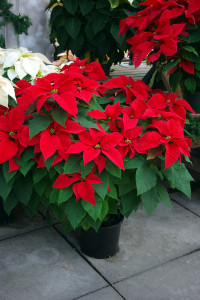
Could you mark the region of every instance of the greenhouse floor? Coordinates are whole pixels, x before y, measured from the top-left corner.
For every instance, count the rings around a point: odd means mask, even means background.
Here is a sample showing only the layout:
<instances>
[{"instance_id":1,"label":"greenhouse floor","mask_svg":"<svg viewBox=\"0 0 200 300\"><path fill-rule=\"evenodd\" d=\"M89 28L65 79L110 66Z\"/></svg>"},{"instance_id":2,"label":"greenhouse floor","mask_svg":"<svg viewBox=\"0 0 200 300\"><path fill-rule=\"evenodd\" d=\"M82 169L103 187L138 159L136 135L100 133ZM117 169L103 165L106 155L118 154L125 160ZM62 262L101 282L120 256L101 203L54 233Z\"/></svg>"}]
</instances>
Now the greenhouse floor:
<instances>
[{"instance_id":1,"label":"greenhouse floor","mask_svg":"<svg viewBox=\"0 0 200 300\"><path fill-rule=\"evenodd\" d=\"M5 300L73 300L77 299L84 300L118 300L122 299L133 300L185 300L199 300L200 296L200 194L200 188L192 192L192 201L178 192L171 193L172 205L171 211L161 203L155 213L150 217L141 209L122 224L119 252L112 258L104 259L95 259L84 256L81 252L74 234L64 234L56 222L52 230L48 228L42 216L38 216L31 222L24 217L7 227L0 227L0 299Z\"/></svg>"},{"instance_id":2,"label":"greenhouse floor","mask_svg":"<svg viewBox=\"0 0 200 300\"><path fill-rule=\"evenodd\" d=\"M178 192L171 193L172 205L171 211L161 202L154 214L149 218L142 208L123 222L121 231L119 252L113 257L101 260L88 257L81 252L74 234L64 234L59 224L55 221L52 229L49 229L43 217L39 215L31 221L23 215L18 215L16 220L7 227L0 227L0 300L118 300L122 299L133 300L200 300L200 187L196 187L192 194L191 200ZM111 74L114 78L120 73L140 80L148 70L144 65L144 70L140 69L135 70L133 66L128 67L128 63L124 65L115 67Z\"/></svg>"}]
</instances>

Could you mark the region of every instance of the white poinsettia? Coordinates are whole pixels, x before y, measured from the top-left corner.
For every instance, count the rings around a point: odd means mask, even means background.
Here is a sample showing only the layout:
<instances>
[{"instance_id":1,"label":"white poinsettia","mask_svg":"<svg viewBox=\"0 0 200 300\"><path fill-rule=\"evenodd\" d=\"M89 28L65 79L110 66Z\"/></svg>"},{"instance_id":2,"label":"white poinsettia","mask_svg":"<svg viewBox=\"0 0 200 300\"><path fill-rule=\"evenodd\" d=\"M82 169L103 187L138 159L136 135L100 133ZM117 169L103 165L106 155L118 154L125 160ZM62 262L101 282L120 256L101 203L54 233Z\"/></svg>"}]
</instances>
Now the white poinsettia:
<instances>
[{"instance_id":1,"label":"white poinsettia","mask_svg":"<svg viewBox=\"0 0 200 300\"><path fill-rule=\"evenodd\" d=\"M26 49L22 47L18 48L20 49L0 49L0 61L1 67L5 72L5 69L10 80L17 78L21 79L25 77L26 75L30 75L32 79L34 79L38 76L36 75L43 76L51 72L52 72L52 68L48 67L53 65L52 64L46 56L40 53L33 53ZM54 71L55 73L56 69L54 66ZM2 55L2 60L1 58ZM1 73L1 68L0 71Z\"/></svg>"},{"instance_id":2,"label":"white poinsettia","mask_svg":"<svg viewBox=\"0 0 200 300\"><path fill-rule=\"evenodd\" d=\"M8 107L8 95L10 96L16 101L15 93L14 88L14 84L12 82L5 78L1 76L0 77L0 105L7 107Z\"/></svg>"}]
</instances>

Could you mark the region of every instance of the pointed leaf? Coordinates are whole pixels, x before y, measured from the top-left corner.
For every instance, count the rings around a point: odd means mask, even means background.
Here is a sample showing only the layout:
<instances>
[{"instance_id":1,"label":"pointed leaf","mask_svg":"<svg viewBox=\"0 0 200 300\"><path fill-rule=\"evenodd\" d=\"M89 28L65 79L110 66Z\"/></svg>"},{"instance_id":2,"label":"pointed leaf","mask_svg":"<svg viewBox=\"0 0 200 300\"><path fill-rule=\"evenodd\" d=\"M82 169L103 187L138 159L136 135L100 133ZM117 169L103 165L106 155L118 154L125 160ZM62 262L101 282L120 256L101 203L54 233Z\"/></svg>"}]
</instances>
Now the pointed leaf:
<instances>
[{"instance_id":1,"label":"pointed leaf","mask_svg":"<svg viewBox=\"0 0 200 300\"><path fill-rule=\"evenodd\" d=\"M65 209L66 215L72 226L75 230L77 228L83 219L86 215L86 211L83 208L81 204L81 201L77 201L76 203L75 199L71 199L67 202L66 207L66 211Z\"/></svg>"},{"instance_id":2,"label":"pointed leaf","mask_svg":"<svg viewBox=\"0 0 200 300\"><path fill-rule=\"evenodd\" d=\"M138 195L142 194L146 192L156 185L157 180L157 176L155 171L151 168L149 164L143 163L145 164L140 165L137 170L136 173L136 183L137 191Z\"/></svg>"},{"instance_id":3,"label":"pointed leaf","mask_svg":"<svg viewBox=\"0 0 200 300\"><path fill-rule=\"evenodd\" d=\"M44 130L49 126L52 121L52 120L49 116L39 115L35 115L29 122L29 135L30 139L34 136L40 132Z\"/></svg>"},{"instance_id":4,"label":"pointed leaf","mask_svg":"<svg viewBox=\"0 0 200 300\"><path fill-rule=\"evenodd\" d=\"M102 199L97 195L96 194L95 199L96 206L93 205L83 200L82 201L82 205L84 209L91 217L95 222L98 218L101 212L102 206Z\"/></svg>"}]
</instances>

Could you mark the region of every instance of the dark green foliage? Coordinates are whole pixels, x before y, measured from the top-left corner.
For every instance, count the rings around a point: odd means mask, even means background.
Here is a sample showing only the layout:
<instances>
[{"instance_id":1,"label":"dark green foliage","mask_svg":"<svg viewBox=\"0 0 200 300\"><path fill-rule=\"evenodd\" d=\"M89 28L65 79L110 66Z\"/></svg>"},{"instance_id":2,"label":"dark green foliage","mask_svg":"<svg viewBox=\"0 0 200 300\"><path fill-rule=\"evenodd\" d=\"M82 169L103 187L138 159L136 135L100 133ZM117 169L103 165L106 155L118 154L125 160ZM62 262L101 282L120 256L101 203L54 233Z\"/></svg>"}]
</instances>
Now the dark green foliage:
<instances>
[{"instance_id":1,"label":"dark green foliage","mask_svg":"<svg viewBox=\"0 0 200 300\"><path fill-rule=\"evenodd\" d=\"M13 6L6 0L1 0L0 3L0 17L1 19L0 24L0 28L4 27L6 24L10 22L13 23L16 33L19 34L25 33L27 36L28 32L28 29L32 23L31 22L28 16L24 15L16 15L11 12L10 9ZM0 39L0 47L5 47L5 42L3 37L1 34Z\"/></svg>"},{"instance_id":2,"label":"dark green foliage","mask_svg":"<svg viewBox=\"0 0 200 300\"><path fill-rule=\"evenodd\" d=\"M125 37L120 36L118 37L120 19L126 18L130 11L133 13L135 9L127 0L120 1L100 0L79 0L73 1L69 0L65 0L63 5L59 4L54 6L51 12L51 16L50 20L51 30L50 38L53 44L57 41L59 46L55 48L55 59L58 54L66 50L70 50L81 59L87 57L89 61L99 60L100 63L104 63L108 61L115 64L123 59L124 55L124 51L129 48L129 44L125 41L128 37L129 32ZM47 8L50 9L55 2L51 1Z\"/></svg>"}]
</instances>

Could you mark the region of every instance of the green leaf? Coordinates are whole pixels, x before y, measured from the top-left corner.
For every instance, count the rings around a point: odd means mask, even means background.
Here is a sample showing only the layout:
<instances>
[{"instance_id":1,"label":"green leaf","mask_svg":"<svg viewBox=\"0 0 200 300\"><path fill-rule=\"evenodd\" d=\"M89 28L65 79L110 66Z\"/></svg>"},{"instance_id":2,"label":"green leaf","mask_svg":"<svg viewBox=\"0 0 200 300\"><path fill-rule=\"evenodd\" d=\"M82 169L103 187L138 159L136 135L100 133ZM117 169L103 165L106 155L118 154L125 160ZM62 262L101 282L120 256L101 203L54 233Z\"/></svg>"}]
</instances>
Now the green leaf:
<instances>
[{"instance_id":1,"label":"green leaf","mask_svg":"<svg viewBox=\"0 0 200 300\"><path fill-rule=\"evenodd\" d=\"M136 190L135 182L132 182L127 184L123 184L123 181L122 184L119 185L119 196L122 196L130 192L131 191Z\"/></svg>"},{"instance_id":2,"label":"green leaf","mask_svg":"<svg viewBox=\"0 0 200 300\"><path fill-rule=\"evenodd\" d=\"M114 38L119 44L123 43L124 39L125 39L125 35L123 36L120 34L118 38L119 30L119 25L115 24L112 24L111 27L110 32Z\"/></svg>"},{"instance_id":3,"label":"green leaf","mask_svg":"<svg viewBox=\"0 0 200 300\"><path fill-rule=\"evenodd\" d=\"M121 169L116 165L108 159L106 159L106 164L105 169L111 174L116 177L121 178Z\"/></svg>"},{"instance_id":4,"label":"green leaf","mask_svg":"<svg viewBox=\"0 0 200 300\"><path fill-rule=\"evenodd\" d=\"M100 104L99 105L101 97L98 96L94 94L93 95L89 103L91 107L92 105L93 109L103 111L104 113L104 110Z\"/></svg>"},{"instance_id":5,"label":"green leaf","mask_svg":"<svg viewBox=\"0 0 200 300\"><path fill-rule=\"evenodd\" d=\"M34 169L32 177L33 179L33 183L35 184L39 182L41 180L46 176L47 176L47 171L46 169L38 168L39 169Z\"/></svg>"},{"instance_id":6,"label":"green leaf","mask_svg":"<svg viewBox=\"0 0 200 300\"><path fill-rule=\"evenodd\" d=\"M60 190L55 188L52 188L52 189L49 199L49 203L57 203L58 201Z\"/></svg>"},{"instance_id":7,"label":"green leaf","mask_svg":"<svg viewBox=\"0 0 200 300\"><path fill-rule=\"evenodd\" d=\"M136 173L136 183L137 191L138 195L142 194L146 192L156 185L157 180L157 176L155 172L156 171L153 171L149 164L145 164L145 163L141 165L140 165L137 170Z\"/></svg>"},{"instance_id":8,"label":"green leaf","mask_svg":"<svg viewBox=\"0 0 200 300\"><path fill-rule=\"evenodd\" d=\"M10 215L11 211L15 208L18 203L18 199L17 198L14 194L15 193L11 193L6 200L7 201L3 201L3 204L5 212L9 215Z\"/></svg>"},{"instance_id":9,"label":"green leaf","mask_svg":"<svg viewBox=\"0 0 200 300\"><path fill-rule=\"evenodd\" d=\"M180 71L180 69L176 69L174 73L170 75L169 80L170 85L173 91L175 92L178 86L178 85L182 79L183 75L183 73L184 72Z\"/></svg>"},{"instance_id":10,"label":"green leaf","mask_svg":"<svg viewBox=\"0 0 200 300\"><path fill-rule=\"evenodd\" d=\"M82 200L82 206L86 212L90 215L91 218L95 221L97 220L101 212L102 206L102 199L97 195L96 194L95 199L96 206L89 203L84 200Z\"/></svg>"},{"instance_id":11,"label":"green leaf","mask_svg":"<svg viewBox=\"0 0 200 300\"><path fill-rule=\"evenodd\" d=\"M91 25L90 24L86 24L84 28L85 33L87 38L88 38L89 42L95 35L95 34L93 30Z\"/></svg>"},{"instance_id":12,"label":"green leaf","mask_svg":"<svg viewBox=\"0 0 200 300\"><path fill-rule=\"evenodd\" d=\"M111 190L107 192L107 195L112 198L116 200L118 200L118 197L116 188L114 184L113 185L111 181L109 184Z\"/></svg>"},{"instance_id":13,"label":"green leaf","mask_svg":"<svg viewBox=\"0 0 200 300\"><path fill-rule=\"evenodd\" d=\"M30 201L33 189L33 187L32 176L28 174L25 178L19 178L15 183L13 187L13 189L19 201L26 206L29 202Z\"/></svg>"},{"instance_id":14,"label":"green leaf","mask_svg":"<svg viewBox=\"0 0 200 300\"><path fill-rule=\"evenodd\" d=\"M81 162L81 176L82 178L86 176L91 172L94 167L94 163L95 162L91 161L84 166L84 162L82 160Z\"/></svg>"},{"instance_id":15,"label":"green leaf","mask_svg":"<svg viewBox=\"0 0 200 300\"><path fill-rule=\"evenodd\" d=\"M6 162L2 164L3 175L5 179L6 184L16 175L17 171L18 170L10 172L9 171L9 164L10 163Z\"/></svg>"},{"instance_id":16,"label":"green leaf","mask_svg":"<svg viewBox=\"0 0 200 300\"><path fill-rule=\"evenodd\" d=\"M52 113L53 119L62 126L65 127L65 122L67 118L67 114L65 110L64 110L60 107L55 107L54 109L53 107Z\"/></svg>"},{"instance_id":17,"label":"green leaf","mask_svg":"<svg viewBox=\"0 0 200 300\"><path fill-rule=\"evenodd\" d=\"M156 186L157 190L158 193L161 200L160 201L164 202L168 208L169 206L170 210L172 207L169 195L167 190L164 186L164 185L158 182Z\"/></svg>"},{"instance_id":18,"label":"green leaf","mask_svg":"<svg viewBox=\"0 0 200 300\"><path fill-rule=\"evenodd\" d=\"M120 3L120 1L118 0L108 0L110 3L112 9L117 7Z\"/></svg>"},{"instance_id":19,"label":"green leaf","mask_svg":"<svg viewBox=\"0 0 200 300\"><path fill-rule=\"evenodd\" d=\"M97 18L96 17L93 23L92 22L92 27L95 34L102 30L106 24L107 24L109 20L109 16L108 15L100 14L99 14Z\"/></svg>"},{"instance_id":20,"label":"green leaf","mask_svg":"<svg viewBox=\"0 0 200 300\"><path fill-rule=\"evenodd\" d=\"M78 52L83 44L84 42L84 35L82 33L81 31L75 39L71 38L70 37L66 45L66 47L67 49L72 51L72 53L78 53Z\"/></svg>"},{"instance_id":21,"label":"green leaf","mask_svg":"<svg viewBox=\"0 0 200 300\"><path fill-rule=\"evenodd\" d=\"M106 171L105 170L99 175L97 176L104 182L96 184L93 185L94 189L101 198L104 199L107 193L107 191L109 184L109 178Z\"/></svg>"},{"instance_id":22,"label":"green leaf","mask_svg":"<svg viewBox=\"0 0 200 300\"><path fill-rule=\"evenodd\" d=\"M72 174L77 172L81 170L81 168L80 164L82 159L80 155L72 154L71 154L68 159L64 166L64 174Z\"/></svg>"},{"instance_id":23,"label":"green leaf","mask_svg":"<svg viewBox=\"0 0 200 300\"><path fill-rule=\"evenodd\" d=\"M196 89L196 79L192 77L187 78L184 82L184 84L186 88L190 93L194 94Z\"/></svg>"},{"instance_id":24,"label":"green leaf","mask_svg":"<svg viewBox=\"0 0 200 300\"><path fill-rule=\"evenodd\" d=\"M77 228L85 216L86 215L86 211L83 208L81 204L81 201L77 201L74 199L70 199L66 204L66 211L65 209L66 215L72 226L75 230Z\"/></svg>"},{"instance_id":25,"label":"green leaf","mask_svg":"<svg viewBox=\"0 0 200 300\"><path fill-rule=\"evenodd\" d=\"M23 206L24 209L26 214L30 217L33 217L38 211L39 207L41 200L40 202L41 198L37 195L38 194L33 192L31 196L31 198L27 206Z\"/></svg>"},{"instance_id":26,"label":"green leaf","mask_svg":"<svg viewBox=\"0 0 200 300\"><path fill-rule=\"evenodd\" d=\"M198 52L196 51L194 47L188 45L184 45L183 48L184 49L187 51L191 52L198 56Z\"/></svg>"},{"instance_id":27,"label":"green leaf","mask_svg":"<svg viewBox=\"0 0 200 300\"><path fill-rule=\"evenodd\" d=\"M47 187L48 185L49 187L49 181L45 178L44 177L41 181L35 184L34 183L34 188L37 194L41 197L45 191Z\"/></svg>"},{"instance_id":28,"label":"green leaf","mask_svg":"<svg viewBox=\"0 0 200 300\"><path fill-rule=\"evenodd\" d=\"M2 168L0 168L0 195L4 200L5 202L7 198L12 189L13 185L15 181L15 178L13 177L8 181L10 182L6 182L3 174Z\"/></svg>"},{"instance_id":29,"label":"green leaf","mask_svg":"<svg viewBox=\"0 0 200 300\"><path fill-rule=\"evenodd\" d=\"M156 188L157 187L153 187L152 189L147 191L147 192L142 194L142 203L145 210L147 214L148 215L150 216L156 208L158 204L161 200Z\"/></svg>"},{"instance_id":30,"label":"green leaf","mask_svg":"<svg viewBox=\"0 0 200 300\"><path fill-rule=\"evenodd\" d=\"M138 168L140 165L144 163L144 160L139 157L135 155L135 156L130 159L124 163L125 170Z\"/></svg>"},{"instance_id":31,"label":"green leaf","mask_svg":"<svg viewBox=\"0 0 200 300\"><path fill-rule=\"evenodd\" d=\"M191 192L190 181L193 181L193 179L190 174L186 168L184 164L182 164L178 161L164 171L163 170L163 175L167 178L171 185L172 185L183 193L190 198L191 196Z\"/></svg>"},{"instance_id":32,"label":"green leaf","mask_svg":"<svg viewBox=\"0 0 200 300\"><path fill-rule=\"evenodd\" d=\"M109 211L108 209L108 214L118 214L118 208L117 210L118 201L114 199L109 198L108 201Z\"/></svg>"},{"instance_id":33,"label":"green leaf","mask_svg":"<svg viewBox=\"0 0 200 300\"><path fill-rule=\"evenodd\" d=\"M72 118L73 120L78 122L81 125L86 128L94 128L99 130L98 126L92 122L87 120L85 115L79 114L77 117L77 119L73 118Z\"/></svg>"},{"instance_id":34,"label":"green leaf","mask_svg":"<svg viewBox=\"0 0 200 300\"><path fill-rule=\"evenodd\" d=\"M27 176L26 175L29 171L35 164L35 162L33 159L23 164L19 170L23 175L23 176Z\"/></svg>"},{"instance_id":35,"label":"green leaf","mask_svg":"<svg viewBox=\"0 0 200 300\"><path fill-rule=\"evenodd\" d=\"M137 192L138 191L134 190L128 193L127 193L121 197L121 212L127 219L131 213L134 211L132 210L137 211L138 208L141 202L141 201L140 197L137 196Z\"/></svg>"},{"instance_id":36,"label":"green leaf","mask_svg":"<svg viewBox=\"0 0 200 300\"><path fill-rule=\"evenodd\" d=\"M64 0L64 6L65 8L70 14L75 15L77 8L78 4L78 0Z\"/></svg>"},{"instance_id":37,"label":"green leaf","mask_svg":"<svg viewBox=\"0 0 200 300\"><path fill-rule=\"evenodd\" d=\"M189 43L196 43L200 41L199 29L191 33L190 34L188 38Z\"/></svg>"},{"instance_id":38,"label":"green leaf","mask_svg":"<svg viewBox=\"0 0 200 300\"><path fill-rule=\"evenodd\" d=\"M29 135L30 139L37 134L42 131L48 128L48 127L52 121L52 120L49 116L39 115L35 115L29 122Z\"/></svg>"},{"instance_id":39,"label":"green leaf","mask_svg":"<svg viewBox=\"0 0 200 300\"><path fill-rule=\"evenodd\" d=\"M92 9L93 8L93 4L91 0L82 0L80 1L79 2L80 10L83 16L87 15Z\"/></svg>"},{"instance_id":40,"label":"green leaf","mask_svg":"<svg viewBox=\"0 0 200 300\"><path fill-rule=\"evenodd\" d=\"M78 35L81 28L81 22L79 18L75 17L67 17L65 21L65 25L64 23L65 29L69 35L70 35L72 39L75 39Z\"/></svg>"},{"instance_id":41,"label":"green leaf","mask_svg":"<svg viewBox=\"0 0 200 300\"><path fill-rule=\"evenodd\" d=\"M101 212L99 216L99 220L102 221L103 221L103 220L106 216L108 212L109 208L108 203L105 199L102 203L102 207Z\"/></svg>"},{"instance_id":42,"label":"green leaf","mask_svg":"<svg viewBox=\"0 0 200 300\"><path fill-rule=\"evenodd\" d=\"M69 187L65 189L61 189L59 193L58 204L61 204L69 200L73 194L73 191L71 187Z\"/></svg>"},{"instance_id":43,"label":"green leaf","mask_svg":"<svg viewBox=\"0 0 200 300\"><path fill-rule=\"evenodd\" d=\"M162 66L162 71L167 71L176 66L177 64L178 66L178 63L182 60L180 58L176 60L175 61L164 64L163 68Z\"/></svg>"}]
</instances>

